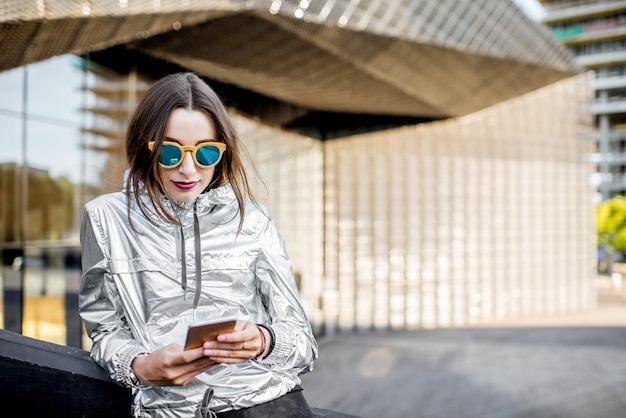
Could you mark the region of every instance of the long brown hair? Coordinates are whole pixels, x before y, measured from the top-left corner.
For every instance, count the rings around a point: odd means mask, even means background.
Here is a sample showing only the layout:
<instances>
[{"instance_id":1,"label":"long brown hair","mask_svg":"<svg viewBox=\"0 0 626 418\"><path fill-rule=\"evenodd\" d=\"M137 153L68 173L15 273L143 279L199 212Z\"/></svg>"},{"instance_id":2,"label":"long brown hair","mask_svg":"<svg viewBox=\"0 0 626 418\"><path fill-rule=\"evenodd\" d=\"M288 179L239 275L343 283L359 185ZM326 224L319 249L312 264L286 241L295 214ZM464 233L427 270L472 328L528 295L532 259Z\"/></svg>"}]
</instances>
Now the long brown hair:
<instances>
[{"instance_id":1,"label":"long brown hair","mask_svg":"<svg viewBox=\"0 0 626 418\"><path fill-rule=\"evenodd\" d=\"M158 159L158 152L151 152L147 145L149 141L156 141L157 149L163 141L169 117L172 111L178 108L202 111L210 117L216 125L218 136L217 140L228 145L221 160L215 168L214 176L205 191L229 183L232 187L238 203L240 220L239 231L243 223L246 198L254 202L240 153L246 152L238 137L226 110L222 102L214 91L194 73L186 72L173 74L163 77L151 86L137 107L130 121L126 134L126 153L129 166L129 173L126 180L128 215L129 222L134 229L131 217L131 202L135 201L144 216L154 224L153 213L166 222L181 225L177 218L165 208L163 198L166 192L159 174ZM140 196L142 192L147 193L154 209L148 208ZM182 207L179 202L169 199L174 206Z\"/></svg>"}]
</instances>

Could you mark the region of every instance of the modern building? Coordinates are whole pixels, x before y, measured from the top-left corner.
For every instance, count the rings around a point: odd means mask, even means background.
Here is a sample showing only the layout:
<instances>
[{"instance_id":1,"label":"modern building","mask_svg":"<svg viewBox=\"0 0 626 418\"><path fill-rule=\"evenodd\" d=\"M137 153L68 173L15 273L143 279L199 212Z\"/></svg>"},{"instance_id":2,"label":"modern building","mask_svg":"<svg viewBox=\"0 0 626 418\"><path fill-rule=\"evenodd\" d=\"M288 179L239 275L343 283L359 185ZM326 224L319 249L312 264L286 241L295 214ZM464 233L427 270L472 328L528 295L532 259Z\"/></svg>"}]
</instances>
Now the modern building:
<instances>
[{"instance_id":1,"label":"modern building","mask_svg":"<svg viewBox=\"0 0 626 418\"><path fill-rule=\"evenodd\" d=\"M432 1L428 0L316 0L72 1L60 2L12 0L0 12L0 83L7 93L0 101L0 146L10 151L1 156L22 171L31 166L74 179L76 221L59 236L30 236L29 228L46 204L18 185L0 199L20 203L19 220L0 212L0 225L14 221L26 226L14 241L2 242L3 326L10 330L45 329L39 337L78 346L75 301L80 271L76 262L80 208L90 195L114 188L124 165L116 149L111 116L121 120L139 94L138 79L146 83L172 71L191 70L205 78L223 98L258 170L257 194L270 208L287 244L304 304L317 333L463 326L510 318L584 311L594 306L595 244L593 190L588 181L593 166L583 158L590 152L590 78L545 26L529 19L511 0ZM74 62L70 76L57 77L39 68L69 57ZM56 115L72 96L69 91L78 92L80 117ZM51 299L64 312L65 324L53 321L42 306ZM103 88L105 73L116 73L116 88ZM127 105L111 98L115 89L130 96ZM80 160L80 177L63 170ZM65 258L47 249L56 246L73 255ZM62 140L51 140L52 126L59 127ZM47 91L67 83L65 95ZM33 97L49 104L38 109Z\"/></svg>"},{"instance_id":2,"label":"modern building","mask_svg":"<svg viewBox=\"0 0 626 418\"><path fill-rule=\"evenodd\" d=\"M543 22L552 29L552 34L573 52L579 65L593 71L595 75L593 86L596 94L592 109L597 129L594 135L597 146L590 159L597 165L597 172L592 179L598 190L598 200L602 201L617 195L626 195L626 1L544 0L542 2L547 12Z\"/></svg>"}]
</instances>

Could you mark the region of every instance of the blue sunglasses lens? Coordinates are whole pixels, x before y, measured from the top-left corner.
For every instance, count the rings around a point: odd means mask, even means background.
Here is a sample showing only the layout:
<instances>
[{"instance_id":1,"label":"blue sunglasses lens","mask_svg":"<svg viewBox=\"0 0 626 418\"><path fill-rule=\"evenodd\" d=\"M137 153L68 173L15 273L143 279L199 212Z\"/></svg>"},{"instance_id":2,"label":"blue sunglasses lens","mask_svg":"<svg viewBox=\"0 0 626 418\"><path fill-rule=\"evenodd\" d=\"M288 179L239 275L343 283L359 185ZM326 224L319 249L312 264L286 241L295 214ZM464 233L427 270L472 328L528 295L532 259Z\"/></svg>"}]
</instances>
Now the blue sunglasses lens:
<instances>
[{"instance_id":1,"label":"blue sunglasses lens","mask_svg":"<svg viewBox=\"0 0 626 418\"><path fill-rule=\"evenodd\" d=\"M216 146L210 145L199 147L196 153L196 159L199 164L206 167L214 165L218 160L220 156L220 150Z\"/></svg>"},{"instance_id":2,"label":"blue sunglasses lens","mask_svg":"<svg viewBox=\"0 0 626 418\"><path fill-rule=\"evenodd\" d=\"M206 145L198 148L196 154L196 161L199 166L204 167L209 167L215 164L219 160L221 153L218 147L211 145ZM159 160L160 164L166 167L175 167L183 157L181 149L176 146L168 144L162 144Z\"/></svg>"},{"instance_id":3,"label":"blue sunglasses lens","mask_svg":"<svg viewBox=\"0 0 626 418\"><path fill-rule=\"evenodd\" d=\"M180 160L182 156L181 154L181 150L175 146L167 144L164 144L161 148L161 154L160 152L159 162L163 165L168 167L175 166Z\"/></svg>"}]
</instances>

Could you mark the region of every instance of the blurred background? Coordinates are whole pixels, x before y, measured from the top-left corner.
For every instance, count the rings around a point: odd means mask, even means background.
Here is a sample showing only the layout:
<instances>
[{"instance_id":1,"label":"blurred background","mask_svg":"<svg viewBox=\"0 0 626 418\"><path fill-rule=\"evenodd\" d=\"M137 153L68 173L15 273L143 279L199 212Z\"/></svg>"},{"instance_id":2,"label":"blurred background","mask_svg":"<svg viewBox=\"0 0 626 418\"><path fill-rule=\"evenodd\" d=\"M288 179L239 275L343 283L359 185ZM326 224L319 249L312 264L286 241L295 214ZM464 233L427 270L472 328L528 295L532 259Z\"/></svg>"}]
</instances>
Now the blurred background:
<instances>
[{"instance_id":1,"label":"blurred background","mask_svg":"<svg viewBox=\"0 0 626 418\"><path fill-rule=\"evenodd\" d=\"M576 317L584 324L623 326L626 225L626 5L624 1L557 0L553 1L514 0L0 0L0 327L34 338L89 350L76 308L80 278L79 227L84 203L102 193L120 190L125 164L122 136L129 116L152 81L171 72L191 70L205 79L223 99L259 173L253 184L258 197L270 208L286 241L301 296L319 341L335 341L363 336L488 327L495 324L560 325ZM328 407L365 415L356 405L329 403ZM320 394L314 405L326 407Z\"/></svg>"}]
</instances>

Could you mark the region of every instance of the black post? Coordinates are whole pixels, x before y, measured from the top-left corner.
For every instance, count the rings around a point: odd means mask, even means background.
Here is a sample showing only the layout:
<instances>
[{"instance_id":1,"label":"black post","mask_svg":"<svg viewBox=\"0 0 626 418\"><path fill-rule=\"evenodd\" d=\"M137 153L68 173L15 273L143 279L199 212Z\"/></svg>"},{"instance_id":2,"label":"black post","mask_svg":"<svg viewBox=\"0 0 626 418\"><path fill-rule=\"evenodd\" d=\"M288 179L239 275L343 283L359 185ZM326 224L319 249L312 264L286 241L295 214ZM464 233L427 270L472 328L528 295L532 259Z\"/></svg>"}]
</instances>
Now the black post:
<instances>
[{"instance_id":1,"label":"black post","mask_svg":"<svg viewBox=\"0 0 626 418\"><path fill-rule=\"evenodd\" d=\"M64 300L65 304L66 340L66 345L78 348L82 348L82 325L78 310L78 295L81 275L80 252L78 248L69 247L65 249L64 262L65 277L66 281Z\"/></svg>"},{"instance_id":2,"label":"black post","mask_svg":"<svg viewBox=\"0 0 626 418\"><path fill-rule=\"evenodd\" d=\"M2 275L4 280L3 293L4 303L3 307L4 323L4 329L21 334L22 334L23 314L23 296L22 271L25 267L24 252L22 248L5 248L1 250L2 268Z\"/></svg>"}]
</instances>

